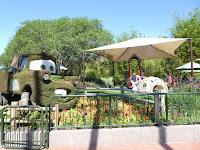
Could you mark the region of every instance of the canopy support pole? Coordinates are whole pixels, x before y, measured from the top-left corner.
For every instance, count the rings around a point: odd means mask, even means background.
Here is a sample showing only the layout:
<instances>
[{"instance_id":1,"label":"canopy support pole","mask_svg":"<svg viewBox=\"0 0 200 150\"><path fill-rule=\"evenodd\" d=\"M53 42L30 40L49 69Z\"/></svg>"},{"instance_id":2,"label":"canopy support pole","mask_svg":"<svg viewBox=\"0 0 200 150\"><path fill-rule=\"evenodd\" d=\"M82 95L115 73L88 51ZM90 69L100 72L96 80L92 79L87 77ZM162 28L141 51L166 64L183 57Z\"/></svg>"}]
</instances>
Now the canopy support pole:
<instances>
[{"instance_id":1,"label":"canopy support pole","mask_svg":"<svg viewBox=\"0 0 200 150\"><path fill-rule=\"evenodd\" d=\"M193 54L192 43L192 39L190 39L190 43L191 57L191 74L192 80L194 76L193 75Z\"/></svg>"},{"instance_id":2,"label":"canopy support pole","mask_svg":"<svg viewBox=\"0 0 200 150\"><path fill-rule=\"evenodd\" d=\"M130 70L130 61L128 61L129 65L129 90L130 88L130 77L131 79Z\"/></svg>"},{"instance_id":3,"label":"canopy support pole","mask_svg":"<svg viewBox=\"0 0 200 150\"><path fill-rule=\"evenodd\" d=\"M141 60L138 60L139 64L139 76L141 76Z\"/></svg>"},{"instance_id":4,"label":"canopy support pole","mask_svg":"<svg viewBox=\"0 0 200 150\"><path fill-rule=\"evenodd\" d=\"M179 89L181 89L181 73L179 69ZM178 68L180 65L180 61L178 57Z\"/></svg>"},{"instance_id":5,"label":"canopy support pole","mask_svg":"<svg viewBox=\"0 0 200 150\"><path fill-rule=\"evenodd\" d=\"M85 85L85 51L83 51L83 88Z\"/></svg>"},{"instance_id":6,"label":"canopy support pole","mask_svg":"<svg viewBox=\"0 0 200 150\"><path fill-rule=\"evenodd\" d=\"M115 74L114 65L114 61L113 64L113 82L115 88Z\"/></svg>"}]
</instances>

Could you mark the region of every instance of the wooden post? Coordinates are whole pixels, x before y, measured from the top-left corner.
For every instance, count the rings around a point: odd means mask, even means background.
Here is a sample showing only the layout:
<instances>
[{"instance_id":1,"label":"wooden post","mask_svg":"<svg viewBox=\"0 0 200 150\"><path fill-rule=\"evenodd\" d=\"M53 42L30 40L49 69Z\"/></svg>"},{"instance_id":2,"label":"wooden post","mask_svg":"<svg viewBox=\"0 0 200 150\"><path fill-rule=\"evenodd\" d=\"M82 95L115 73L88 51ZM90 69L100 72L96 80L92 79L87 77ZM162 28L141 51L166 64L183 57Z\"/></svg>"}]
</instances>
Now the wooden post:
<instances>
[{"instance_id":1,"label":"wooden post","mask_svg":"<svg viewBox=\"0 0 200 150\"><path fill-rule=\"evenodd\" d=\"M159 100L159 95L154 95L155 105L155 123L159 123L159 113L160 109L159 104L160 98Z\"/></svg>"},{"instance_id":2,"label":"wooden post","mask_svg":"<svg viewBox=\"0 0 200 150\"><path fill-rule=\"evenodd\" d=\"M56 103L55 106L55 119L54 126L57 127L58 127L58 123L59 113L59 103ZM57 128L56 127L56 129L57 129Z\"/></svg>"},{"instance_id":3,"label":"wooden post","mask_svg":"<svg viewBox=\"0 0 200 150\"><path fill-rule=\"evenodd\" d=\"M17 125L16 122L17 112L16 108L11 108L11 130L16 130ZM11 106L18 106L18 102L11 102Z\"/></svg>"},{"instance_id":4,"label":"wooden post","mask_svg":"<svg viewBox=\"0 0 200 150\"><path fill-rule=\"evenodd\" d=\"M83 92L85 96L87 93L87 86L85 84L84 89L84 91Z\"/></svg>"}]
</instances>

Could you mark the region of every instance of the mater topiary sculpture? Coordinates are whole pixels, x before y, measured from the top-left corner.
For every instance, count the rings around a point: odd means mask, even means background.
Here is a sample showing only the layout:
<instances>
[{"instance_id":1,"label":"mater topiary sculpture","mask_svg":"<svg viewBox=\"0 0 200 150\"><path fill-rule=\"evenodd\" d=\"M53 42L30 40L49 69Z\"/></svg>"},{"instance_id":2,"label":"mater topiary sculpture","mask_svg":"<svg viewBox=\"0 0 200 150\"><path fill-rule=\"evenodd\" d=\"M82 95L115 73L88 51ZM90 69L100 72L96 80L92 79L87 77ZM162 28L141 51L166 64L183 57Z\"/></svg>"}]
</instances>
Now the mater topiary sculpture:
<instances>
[{"instance_id":1,"label":"mater topiary sculpture","mask_svg":"<svg viewBox=\"0 0 200 150\"><path fill-rule=\"evenodd\" d=\"M51 55L47 53L41 52L39 53L34 53L26 55L15 54L11 65L12 69L8 72L0 72L0 80L1 78L0 87L0 105L10 104L13 101L20 101L22 92L29 92L30 97L30 102L42 106L49 103L49 98L53 95L55 95L55 89L61 89L66 90L66 94L75 94L75 86L78 82L79 77L71 76L63 77L57 74L61 74L60 66L56 64L56 59ZM73 106L77 102L73 99L70 103ZM69 102L66 102L64 108L69 108ZM56 80L59 76L63 80ZM56 76L56 78L50 78L50 76Z\"/></svg>"}]
</instances>

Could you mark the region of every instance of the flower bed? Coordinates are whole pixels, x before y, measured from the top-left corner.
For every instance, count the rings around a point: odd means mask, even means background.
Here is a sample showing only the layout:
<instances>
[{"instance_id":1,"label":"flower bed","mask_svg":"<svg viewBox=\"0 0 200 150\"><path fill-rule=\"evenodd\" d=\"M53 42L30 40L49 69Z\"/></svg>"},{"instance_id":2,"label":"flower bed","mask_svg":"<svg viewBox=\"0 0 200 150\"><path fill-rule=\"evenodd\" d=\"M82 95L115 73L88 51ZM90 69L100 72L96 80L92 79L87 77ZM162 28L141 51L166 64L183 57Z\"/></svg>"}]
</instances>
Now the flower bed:
<instances>
[{"instance_id":1,"label":"flower bed","mask_svg":"<svg viewBox=\"0 0 200 150\"><path fill-rule=\"evenodd\" d=\"M154 114L155 112L153 107L151 107L147 104L142 105L142 104L124 102L118 99L114 100L101 99L95 99L80 97L78 100L77 106L74 108L69 109L71 110L62 109L64 110L59 112L59 126L63 127L64 126L77 126L98 125L105 125L103 126L110 125L130 124L145 123L153 123L154 118ZM50 118L55 119L55 115L53 112Z\"/></svg>"}]
</instances>

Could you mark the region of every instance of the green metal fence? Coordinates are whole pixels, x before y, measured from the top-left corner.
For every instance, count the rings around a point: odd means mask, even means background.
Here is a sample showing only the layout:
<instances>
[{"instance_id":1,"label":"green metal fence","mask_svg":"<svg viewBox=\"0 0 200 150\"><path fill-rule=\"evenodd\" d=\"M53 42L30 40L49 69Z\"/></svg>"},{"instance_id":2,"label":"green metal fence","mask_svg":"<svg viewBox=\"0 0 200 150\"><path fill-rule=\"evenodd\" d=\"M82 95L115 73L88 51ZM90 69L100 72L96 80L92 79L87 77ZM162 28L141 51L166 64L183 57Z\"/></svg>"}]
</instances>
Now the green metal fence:
<instances>
[{"instance_id":1,"label":"green metal fence","mask_svg":"<svg viewBox=\"0 0 200 150\"><path fill-rule=\"evenodd\" d=\"M74 95L58 95L52 96L49 100L48 107L44 108L37 106L6 106L1 108L1 143L4 148L33 149L37 149L43 146L48 147L48 134L53 129L70 129L93 128L110 128L123 127L146 126L164 125L185 124L196 124L200 123L200 92L186 92L180 93L144 93L122 94L96 94Z\"/></svg>"},{"instance_id":2,"label":"green metal fence","mask_svg":"<svg viewBox=\"0 0 200 150\"><path fill-rule=\"evenodd\" d=\"M37 149L41 148L44 144L44 121L45 117L44 112L42 107L38 106L7 106L2 108L1 113L1 144L4 148L15 149Z\"/></svg>"},{"instance_id":3,"label":"green metal fence","mask_svg":"<svg viewBox=\"0 0 200 150\"><path fill-rule=\"evenodd\" d=\"M66 129L73 128L79 129L80 128L111 128L116 127L139 126L167 125L178 124L191 124L200 122L200 93L193 93L146 93L124 94L98 94L76 95L72 95L60 96L56 95L51 97L49 101L49 108L56 103L59 104L59 110L57 114L53 113L49 114L49 129L62 128ZM56 126L51 123L56 121L58 122Z\"/></svg>"},{"instance_id":4,"label":"green metal fence","mask_svg":"<svg viewBox=\"0 0 200 150\"><path fill-rule=\"evenodd\" d=\"M191 124L200 123L200 92L184 92L182 93L168 93L167 96L167 102L166 104L168 108L167 112L167 123L168 125L179 124Z\"/></svg>"}]
</instances>

